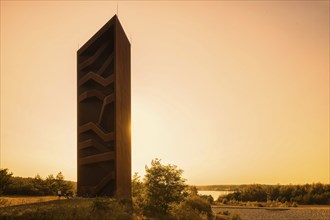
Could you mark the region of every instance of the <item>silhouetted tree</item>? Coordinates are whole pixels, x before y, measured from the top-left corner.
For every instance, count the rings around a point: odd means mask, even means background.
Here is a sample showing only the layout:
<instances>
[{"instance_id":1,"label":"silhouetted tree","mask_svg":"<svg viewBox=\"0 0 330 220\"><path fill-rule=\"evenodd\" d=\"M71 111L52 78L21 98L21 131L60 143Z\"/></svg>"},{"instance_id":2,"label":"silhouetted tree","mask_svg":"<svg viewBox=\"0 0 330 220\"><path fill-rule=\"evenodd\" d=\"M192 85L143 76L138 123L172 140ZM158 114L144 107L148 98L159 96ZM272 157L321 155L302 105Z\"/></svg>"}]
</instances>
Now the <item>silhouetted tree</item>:
<instances>
[{"instance_id":1,"label":"silhouetted tree","mask_svg":"<svg viewBox=\"0 0 330 220\"><path fill-rule=\"evenodd\" d=\"M248 201L254 201L263 202L267 200L270 201L278 201L283 203L288 202L295 202L301 204L317 204L330 205L330 184L313 183L315 184L295 185L277 185L273 186L259 185L249 185L235 192L229 194L225 196L220 196L218 201L222 201L225 197L227 200Z\"/></svg>"},{"instance_id":2,"label":"silhouetted tree","mask_svg":"<svg viewBox=\"0 0 330 220\"><path fill-rule=\"evenodd\" d=\"M7 168L3 169L0 169L0 195L2 194L11 183L11 178L13 174L9 172Z\"/></svg>"},{"instance_id":3,"label":"silhouetted tree","mask_svg":"<svg viewBox=\"0 0 330 220\"><path fill-rule=\"evenodd\" d=\"M52 195L56 195L56 191L57 189L56 185L56 181L53 175L51 174L47 176L45 180L45 186L46 184L48 194Z\"/></svg>"},{"instance_id":4,"label":"silhouetted tree","mask_svg":"<svg viewBox=\"0 0 330 220\"><path fill-rule=\"evenodd\" d=\"M50 175L44 180L38 173L34 178L12 177L12 173L8 173L8 169L0 170L0 181L1 187L0 189L3 194L10 195L56 195L57 190L61 190L65 194L70 193L70 195L73 195L73 186L71 182L64 180L64 175L60 172L55 179L53 175Z\"/></svg>"},{"instance_id":5,"label":"silhouetted tree","mask_svg":"<svg viewBox=\"0 0 330 220\"><path fill-rule=\"evenodd\" d=\"M69 190L71 194L72 187L73 186L69 183L65 181L64 182L64 177L62 173L63 172L59 172L57 175L55 180L56 184L56 190L60 190L62 193L63 194L69 193Z\"/></svg>"},{"instance_id":6,"label":"silhouetted tree","mask_svg":"<svg viewBox=\"0 0 330 220\"><path fill-rule=\"evenodd\" d=\"M136 213L142 216L146 205L146 191L144 182L142 182L140 177L137 172L135 172L132 179L132 195L133 207Z\"/></svg>"},{"instance_id":7,"label":"silhouetted tree","mask_svg":"<svg viewBox=\"0 0 330 220\"><path fill-rule=\"evenodd\" d=\"M140 177L137 172L135 172L132 179L132 197L136 197L142 194L143 194L144 189L144 185L140 178Z\"/></svg>"}]
</instances>

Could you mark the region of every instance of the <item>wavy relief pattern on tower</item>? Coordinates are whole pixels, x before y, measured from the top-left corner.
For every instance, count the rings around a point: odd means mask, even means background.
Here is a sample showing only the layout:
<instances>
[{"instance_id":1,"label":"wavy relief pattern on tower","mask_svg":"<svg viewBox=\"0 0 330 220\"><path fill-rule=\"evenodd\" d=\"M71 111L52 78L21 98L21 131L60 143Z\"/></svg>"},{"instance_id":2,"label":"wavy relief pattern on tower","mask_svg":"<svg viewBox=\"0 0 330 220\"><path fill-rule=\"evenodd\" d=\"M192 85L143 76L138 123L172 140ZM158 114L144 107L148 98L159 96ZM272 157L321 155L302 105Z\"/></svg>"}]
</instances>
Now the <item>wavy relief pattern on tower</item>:
<instances>
[{"instance_id":1,"label":"wavy relief pattern on tower","mask_svg":"<svg viewBox=\"0 0 330 220\"><path fill-rule=\"evenodd\" d=\"M98 195L113 195L115 189L115 185L114 181L115 177L115 137L114 133L115 125L114 82L114 33L113 27L104 33L84 51L78 57L78 152L78 163L80 175L80 194L93 196Z\"/></svg>"}]
</instances>

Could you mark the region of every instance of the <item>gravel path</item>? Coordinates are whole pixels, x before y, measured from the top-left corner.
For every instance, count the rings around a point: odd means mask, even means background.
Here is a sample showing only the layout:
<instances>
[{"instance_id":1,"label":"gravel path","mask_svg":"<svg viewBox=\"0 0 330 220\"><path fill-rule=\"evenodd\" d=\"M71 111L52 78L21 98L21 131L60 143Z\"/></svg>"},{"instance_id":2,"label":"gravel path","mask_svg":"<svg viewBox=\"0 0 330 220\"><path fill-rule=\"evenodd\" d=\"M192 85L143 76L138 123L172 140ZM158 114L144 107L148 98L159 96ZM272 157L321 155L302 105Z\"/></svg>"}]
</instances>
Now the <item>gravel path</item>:
<instances>
[{"instance_id":1,"label":"gravel path","mask_svg":"<svg viewBox=\"0 0 330 220\"><path fill-rule=\"evenodd\" d=\"M247 208L239 207L241 208L233 207L212 207L213 211L216 213L228 210L232 214L236 213L244 220L330 220L330 206L328 207L307 207L289 208L281 210L277 209L253 208Z\"/></svg>"}]
</instances>

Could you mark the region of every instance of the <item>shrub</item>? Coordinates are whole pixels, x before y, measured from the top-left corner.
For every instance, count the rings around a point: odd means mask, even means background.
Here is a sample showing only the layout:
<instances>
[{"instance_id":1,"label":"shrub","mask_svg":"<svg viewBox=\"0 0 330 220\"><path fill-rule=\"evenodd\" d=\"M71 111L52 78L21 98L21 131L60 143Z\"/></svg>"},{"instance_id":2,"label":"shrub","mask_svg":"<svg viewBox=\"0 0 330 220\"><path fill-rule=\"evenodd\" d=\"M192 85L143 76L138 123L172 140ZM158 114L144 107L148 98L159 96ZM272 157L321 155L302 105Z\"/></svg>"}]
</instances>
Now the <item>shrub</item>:
<instances>
[{"instance_id":1,"label":"shrub","mask_svg":"<svg viewBox=\"0 0 330 220\"><path fill-rule=\"evenodd\" d=\"M115 199L109 198L95 198L93 202L91 208L95 219L131 219L132 215L129 203L124 201L122 202Z\"/></svg>"},{"instance_id":2,"label":"shrub","mask_svg":"<svg viewBox=\"0 0 330 220\"><path fill-rule=\"evenodd\" d=\"M171 208L170 215L172 219L181 220L190 220L194 219L195 220L199 220L203 218L199 215L200 213L196 210L195 210L190 206L186 204L188 203L182 202L179 204L172 204Z\"/></svg>"},{"instance_id":3,"label":"shrub","mask_svg":"<svg viewBox=\"0 0 330 220\"><path fill-rule=\"evenodd\" d=\"M210 195L198 195L201 197L205 199L211 204L215 203L214 202L214 200L212 196Z\"/></svg>"},{"instance_id":4,"label":"shrub","mask_svg":"<svg viewBox=\"0 0 330 220\"><path fill-rule=\"evenodd\" d=\"M205 215L210 216L212 215L212 211L210 202L206 199L200 196L188 196L184 202L193 209L197 211L198 213L203 214L207 214Z\"/></svg>"},{"instance_id":5,"label":"shrub","mask_svg":"<svg viewBox=\"0 0 330 220\"><path fill-rule=\"evenodd\" d=\"M298 207L298 206L297 202L293 202L291 206L294 207Z\"/></svg>"},{"instance_id":6,"label":"shrub","mask_svg":"<svg viewBox=\"0 0 330 220\"><path fill-rule=\"evenodd\" d=\"M218 214L226 215L226 216L230 215L230 212L227 210L223 211L219 211Z\"/></svg>"},{"instance_id":7,"label":"shrub","mask_svg":"<svg viewBox=\"0 0 330 220\"><path fill-rule=\"evenodd\" d=\"M201 219L210 219L214 216L213 215L210 203L207 199L207 198L201 196L195 195L190 195L183 201L179 204L172 203L170 210L170 215L172 219L183 220L187 219L188 220L192 219L196 220Z\"/></svg>"},{"instance_id":8,"label":"shrub","mask_svg":"<svg viewBox=\"0 0 330 220\"><path fill-rule=\"evenodd\" d=\"M99 210L103 211L107 210L110 204L110 203L109 199L103 198L98 198L94 199L94 200L92 204L92 211L101 211Z\"/></svg>"},{"instance_id":9,"label":"shrub","mask_svg":"<svg viewBox=\"0 0 330 220\"><path fill-rule=\"evenodd\" d=\"M231 216L231 220L241 220L241 218L238 214L234 214Z\"/></svg>"}]
</instances>

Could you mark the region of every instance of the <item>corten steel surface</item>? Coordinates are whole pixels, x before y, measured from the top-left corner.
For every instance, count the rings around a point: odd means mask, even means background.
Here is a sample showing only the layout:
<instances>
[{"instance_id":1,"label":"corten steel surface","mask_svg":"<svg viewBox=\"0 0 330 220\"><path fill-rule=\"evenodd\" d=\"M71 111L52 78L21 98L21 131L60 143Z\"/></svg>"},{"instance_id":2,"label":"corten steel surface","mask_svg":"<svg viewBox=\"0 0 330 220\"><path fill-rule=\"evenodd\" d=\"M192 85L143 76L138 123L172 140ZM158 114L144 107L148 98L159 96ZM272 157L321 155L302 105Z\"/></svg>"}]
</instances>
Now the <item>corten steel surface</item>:
<instances>
[{"instance_id":1,"label":"corten steel surface","mask_svg":"<svg viewBox=\"0 0 330 220\"><path fill-rule=\"evenodd\" d=\"M77 93L78 111L78 180L77 184L79 196L117 196L123 198L129 198L131 195L131 135L130 131L131 115L130 51L130 44L116 15L106 24L84 45L77 51L77 77L78 89Z\"/></svg>"}]
</instances>

